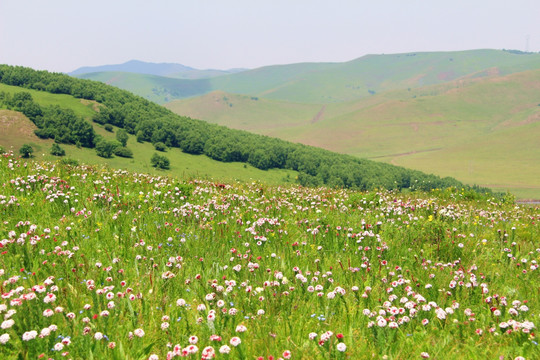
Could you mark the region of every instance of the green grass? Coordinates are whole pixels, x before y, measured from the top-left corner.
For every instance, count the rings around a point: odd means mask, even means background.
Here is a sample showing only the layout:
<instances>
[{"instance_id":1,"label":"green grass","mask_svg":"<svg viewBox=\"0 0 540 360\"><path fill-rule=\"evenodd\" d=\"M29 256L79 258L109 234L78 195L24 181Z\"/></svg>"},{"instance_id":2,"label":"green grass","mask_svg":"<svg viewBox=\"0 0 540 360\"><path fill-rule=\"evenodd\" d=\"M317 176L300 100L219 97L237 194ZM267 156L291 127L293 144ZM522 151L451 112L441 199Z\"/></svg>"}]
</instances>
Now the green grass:
<instances>
[{"instance_id":1,"label":"green grass","mask_svg":"<svg viewBox=\"0 0 540 360\"><path fill-rule=\"evenodd\" d=\"M68 167L59 162L31 161L4 155L0 156L0 280L1 288L0 354L3 360L47 358L152 360L191 351L190 359L236 359L281 358L324 360L367 359L500 359L537 359L540 300L538 296L540 208L522 207L507 199L488 198L474 192L457 189L434 190L428 193L367 192L246 184L223 184L197 179L187 182L173 177L135 173L99 166Z\"/></svg>"},{"instance_id":2,"label":"green grass","mask_svg":"<svg viewBox=\"0 0 540 360\"><path fill-rule=\"evenodd\" d=\"M334 151L391 163L443 176L451 176L470 184L479 184L498 190L511 191L521 198L540 198L540 144L537 140L540 136L540 100L539 96L540 70L495 77L467 79L415 89L387 91L361 100L326 105L318 121L312 122L324 105L294 103L263 99L252 101L249 97L219 93L172 102L166 106L179 114L200 118L210 122L325 148ZM227 98L232 107L227 107L222 98Z\"/></svg>"},{"instance_id":3,"label":"green grass","mask_svg":"<svg viewBox=\"0 0 540 360\"><path fill-rule=\"evenodd\" d=\"M72 95L58 94L54 94L43 91L40 91L2 84L0 82L0 92L5 92L11 94L24 91L30 93L35 102L39 103L40 105L47 106L56 105L65 108L72 109L76 115L86 118L91 118L95 112L94 107L101 106L94 101L74 98Z\"/></svg>"},{"instance_id":4,"label":"green grass","mask_svg":"<svg viewBox=\"0 0 540 360\"><path fill-rule=\"evenodd\" d=\"M264 133L271 136L273 131L282 131L292 126L297 126L301 124L309 124L323 106L315 104L303 104L271 100L251 96L231 94L220 91L216 91L202 96L183 100L177 100L164 105L170 110L179 114L183 114L192 118L203 119L209 122L220 124L224 124L228 127L258 133Z\"/></svg>"},{"instance_id":5,"label":"green grass","mask_svg":"<svg viewBox=\"0 0 540 360\"><path fill-rule=\"evenodd\" d=\"M211 91L211 86L208 79L186 80L153 75L119 72L98 72L76 76L80 78L98 81L130 91L151 101L161 104L179 98L184 98L199 95Z\"/></svg>"}]
</instances>

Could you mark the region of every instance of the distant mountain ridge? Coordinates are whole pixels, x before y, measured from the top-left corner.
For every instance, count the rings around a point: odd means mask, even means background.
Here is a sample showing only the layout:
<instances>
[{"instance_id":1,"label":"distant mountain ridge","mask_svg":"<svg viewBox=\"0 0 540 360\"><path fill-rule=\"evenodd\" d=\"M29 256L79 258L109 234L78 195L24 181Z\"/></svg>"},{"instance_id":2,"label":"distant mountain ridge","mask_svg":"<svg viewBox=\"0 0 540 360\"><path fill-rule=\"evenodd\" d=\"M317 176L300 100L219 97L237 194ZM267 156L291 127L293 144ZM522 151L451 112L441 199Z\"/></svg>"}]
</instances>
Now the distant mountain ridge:
<instances>
[{"instance_id":1,"label":"distant mountain ridge","mask_svg":"<svg viewBox=\"0 0 540 360\"><path fill-rule=\"evenodd\" d=\"M303 63L267 66L226 75L203 78L163 79L158 76L124 73L119 78L118 73L110 72L89 73L77 76L114 85L161 104L172 100L206 94L217 90L233 93L293 102L324 104L355 100L369 97L374 94L390 90L414 88L445 83L461 78L488 77L536 69L540 69L540 54L526 53L522 54L504 50L483 49L451 52L418 52L399 54L367 55L347 62L337 63Z\"/></svg>"},{"instance_id":2,"label":"distant mountain ridge","mask_svg":"<svg viewBox=\"0 0 540 360\"><path fill-rule=\"evenodd\" d=\"M209 69L202 70L176 63L154 63L135 60L131 60L124 63L98 66L89 66L81 67L67 74L74 76L80 76L84 74L107 72L121 72L169 77L181 79L198 79L235 73L247 70L242 68L225 70Z\"/></svg>"}]
</instances>

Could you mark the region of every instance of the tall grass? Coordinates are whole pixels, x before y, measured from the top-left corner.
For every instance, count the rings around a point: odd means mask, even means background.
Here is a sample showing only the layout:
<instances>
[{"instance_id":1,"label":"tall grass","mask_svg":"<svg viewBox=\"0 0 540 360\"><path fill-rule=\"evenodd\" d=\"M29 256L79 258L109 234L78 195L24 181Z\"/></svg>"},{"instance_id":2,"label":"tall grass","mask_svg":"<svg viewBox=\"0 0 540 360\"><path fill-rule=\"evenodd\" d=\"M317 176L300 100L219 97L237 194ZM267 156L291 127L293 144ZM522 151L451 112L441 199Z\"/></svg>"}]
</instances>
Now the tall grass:
<instances>
[{"instance_id":1,"label":"tall grass","mask_svg":"<svg viewBox=\"0 0 540 360\"><path fill-rule=\"evenodd\" d=\"M261 358L346 359L379 358L397 359L429 357L439 359L534 358L539 353L536 332L540 307L538 299L539 209L477 196L457 189L405 194L386 192L365 193L241 183L231 185L200 180L184 181L174 178L87 166L72 167L68 164L26 161L7 153L0 159L0 291L0 353L4 359L66 358L81 359L161 359L177 357L246 359Z\"/></svg>"}]
</instances>

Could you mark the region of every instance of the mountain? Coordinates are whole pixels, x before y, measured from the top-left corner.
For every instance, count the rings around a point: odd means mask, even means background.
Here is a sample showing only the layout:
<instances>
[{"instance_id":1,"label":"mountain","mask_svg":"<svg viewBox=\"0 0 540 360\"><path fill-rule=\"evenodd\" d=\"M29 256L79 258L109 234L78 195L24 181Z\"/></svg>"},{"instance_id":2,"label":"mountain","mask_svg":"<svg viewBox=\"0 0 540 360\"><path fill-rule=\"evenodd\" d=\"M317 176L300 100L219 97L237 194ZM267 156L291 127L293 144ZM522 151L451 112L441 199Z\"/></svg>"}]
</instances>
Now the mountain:
<instances>
[{"instance_id":1,"label":"mountain","mask_svg":"<svg viewBox=\"0 0 540 360\"><path fill-rule=\"evenodd\" d=\"M509 190L522 198L540 198L540 98L540 70L532 70L503 76L469 77L440 84L408 89L381 92L369 97L347 102L324 104L307 104L226 93L218 91L194 98L173 101L165 106L177 113L205 120L209 122L324 148L329 150L430 172L443 176L452 176L469 183L475 183L502 191Z\"/></svg>"},{"instance_id":2,"label":"mountain","mask_svg":"<svg viewBox=\"0 0 540 360\"><path fill-rule=\"evenodd\" d=\"M97 80L120 87L159 103L208 93L217 90L233 93L293 102L324 104L348 101L370 97L374 94L389 90L415 88L429 85L440 84L462 78L473 78L497 76L540 68L540 54L522 53L500 50L472 50L453 52L425 52L383 55L368 55L345 63L306 63L269 66L206 79L179 79L170 81L148 76L143 77L125 73L119 81L117 73L98 73L86 74L84 78Z\"/></svg>"},{"instance_id":3,"label":"mountain","mask_svg":"<svg viewBox=\"0 0 540 360\"><path fill-rule=\"evenodd\" d=\"M200 70L180 64L172 63L153 63L136 60L132 60L122 64L106 65L90 67L81 67L68 74L74 76L80 76L84 74L108 72L121 72L137 74L144 74L183 79L193 79L206 78L234 73L244 71L245 69L216 70L212 69Z\"/></svg>"}]
</instances>

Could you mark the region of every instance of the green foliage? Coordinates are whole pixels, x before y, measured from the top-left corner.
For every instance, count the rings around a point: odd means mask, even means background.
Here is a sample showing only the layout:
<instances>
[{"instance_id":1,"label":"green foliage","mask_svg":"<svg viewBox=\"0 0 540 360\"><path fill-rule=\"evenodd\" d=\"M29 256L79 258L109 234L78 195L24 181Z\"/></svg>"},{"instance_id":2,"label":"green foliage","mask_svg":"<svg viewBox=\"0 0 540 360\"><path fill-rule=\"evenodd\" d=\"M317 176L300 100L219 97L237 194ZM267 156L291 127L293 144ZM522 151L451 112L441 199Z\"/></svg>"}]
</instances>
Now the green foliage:
<instances>
[{"instance_id":1,"label":"green foliage","mask_svg":"<svg viewBox=\"0 0 540 360\"><path fill-rule=\"evenodd\" d=\"M109 124L105 124L104 129L109 132L113 132L113 126Z\"/></svg>"},{"instance_id":2,"label":"green foliage","mask_svg":"<svg viewBox=\"0 0 540 360\"><path fill-rule=\"evenodd\" d=\"M31 145L27 144L24 144L19 150L19 152L23 158L28 158L32 157L34 150Z\"/></svg>"},{"instance_id":3,"label":"green foliage","mask_svg":"<svg viewBox=\"0 0 540 360\"><path fill-rule=\"evenodd\" d=\"M118 143L114 141L100 140L96 146L96 151L98 156L106 158L111 158L115 150L118 146Z\"/></svg>"},{"instance_id":4,"label":"green foliage","mask_svg":"<svg viewBox=\"0 0 540 360\"><path fill-rule=\"evenodd\" d=\"M144 142L144 135L142 131L140 129L138 132L137 130L136 138L137 142L142 143Z\"/></svg>"},{"instance_id":5,"label":"green foliage","mask_svg":"<svg viewBox=\"0 0 540 360\"><path fill-rule=\"evenodd\" d=\"M127 131L124 129L119 129L116 133L116 138L122 145L124 147L126 146L129 138L128 135Z\"/></svg>"},{"instance_id":6,"label":"green foliage","mask_svg":"<svg viewBox=\"0 0 540 360\"><path fill-rule=\"evenodd\" d=\"M126 147L122 146L115 148L114 153L116 156L128 158L133 158L133 151L130 149Z\"/></svg>"},{"instance_id":7,"label":"green foliage","mask_svg":"<svg viewBox=\"0 0 540 360\"><path fill-rule=\"evenodd\" d=\"M152 167L155 167L159 169L169 169L170 167L170 162L168 158L162 155L160 155L156 153L154 153L154 154L151 158L151 163Z\"/></svg>"},{"instance_id":8,"label":"green foliage","mask_svg":"<svg viewBox=\"0 0 540 360\"><path fill-rule=\"evenodd\" d=\"M54 156L65 156L65 150L58 145L57 143L53 143L51 149L50 154Z\"/></svg>"},{"instance_id":9,"label":"green foliage","mask_svg":"<svg viewBox=\"0 0 540 360\"><path fill-rule=\"evenodd\" d=\"M154 142L154 146L155 150L163 152L166 151L167 147L164 143L160 142L156 142L155 144Z\"/></svg>"},{"instance_id":10,"label":"green foliage","mask_svg":"<svg viewBox=\"0 0 540 360\"><path fill-rule=\"evenodd\" d=\"M189 131L180 134L184 136L180 143L180 147L185 153L198 155L204 153L205 139L201 135L194 131Z\"/></svg>"},{"instance_id":11,"label":"green foliage","mask_svg":"<svg viewBox=\"0 0 540 360\"><path fill-rule=\"evenodd\" d=\"M75 159L69 158L62 158L60 162L62 164L70 167L74 167L79 166L79 161Z\"/></svg>"}]
</instances>

